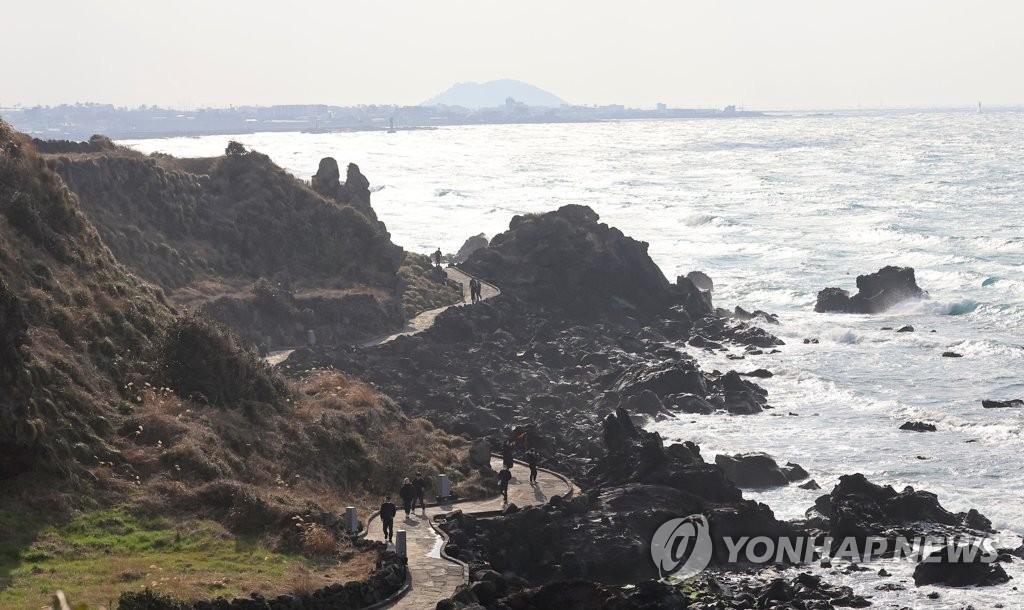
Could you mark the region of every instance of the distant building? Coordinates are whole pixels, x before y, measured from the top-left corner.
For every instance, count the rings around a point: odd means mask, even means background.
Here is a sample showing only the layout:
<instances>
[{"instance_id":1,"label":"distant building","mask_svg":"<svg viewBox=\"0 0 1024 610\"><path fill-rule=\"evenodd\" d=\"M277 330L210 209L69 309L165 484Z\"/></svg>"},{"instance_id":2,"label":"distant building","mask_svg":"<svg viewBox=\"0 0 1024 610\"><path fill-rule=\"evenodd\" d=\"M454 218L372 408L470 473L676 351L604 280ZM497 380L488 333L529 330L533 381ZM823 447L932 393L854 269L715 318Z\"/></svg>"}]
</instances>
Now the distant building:
<instances>
[{"instance_id":1,"label":"distant building","mask_svg":"<svg viewBox=\"0 0 1024 610\"><path fill-rule=\"evenodd\" d=\"M657 103L656 106L656 110L659 111L666 111L668 106L664 103Z\"/></svg>"}]
</instances>

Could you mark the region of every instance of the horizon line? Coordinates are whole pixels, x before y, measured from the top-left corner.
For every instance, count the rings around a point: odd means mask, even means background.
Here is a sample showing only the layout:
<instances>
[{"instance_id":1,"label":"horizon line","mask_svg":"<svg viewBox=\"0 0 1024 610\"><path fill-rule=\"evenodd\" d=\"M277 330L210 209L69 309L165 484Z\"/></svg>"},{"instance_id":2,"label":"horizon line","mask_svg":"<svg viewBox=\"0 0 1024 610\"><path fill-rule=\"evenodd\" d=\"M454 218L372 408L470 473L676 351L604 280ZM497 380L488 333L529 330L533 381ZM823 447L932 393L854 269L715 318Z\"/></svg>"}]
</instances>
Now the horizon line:
<instances>
[{"instance_id":1,"label":"horizon line","mask_svg":"<svg viewBox=\"0 0 1024 610\"><path fill-rule=\"evenodd\" d=\"M135 106L121 105L110 102L77 101L52 104L25 105L20 103L11 106L0 105L0 111L21 111L42 108L51 109L66 106L112 106L115 110L132 111L147 109L157 109L190 112L202 110L229 110L245 108L261 109L294 106L321 106L335 108L358 108L379 107L412 108L420 107L429 108L440 106L473 109L465 106L442 104L432 104L365 103L346 105L318 102L261 104L202 105L164 106L153 104L143 104ZM741 103L720 105L667 106L668 110L716 109L734 106L739 110L768 113L801 112L846 112L869 111L915 111L970 110L978 109L1024 110L1024 102L1000 103L985 104L982 100L971 103L957 104L871 106L859 105L855 107L841 106L756 108ZM622 106L627 110L653 110L662 102L657 102L649 106L633 106L611 102L606 104L582 104L568 103L561 106L529 106L537 108L603 108L611 106ZM499 106L478 107L478 109L499 108Z\"/></svg>"}]
</instances>

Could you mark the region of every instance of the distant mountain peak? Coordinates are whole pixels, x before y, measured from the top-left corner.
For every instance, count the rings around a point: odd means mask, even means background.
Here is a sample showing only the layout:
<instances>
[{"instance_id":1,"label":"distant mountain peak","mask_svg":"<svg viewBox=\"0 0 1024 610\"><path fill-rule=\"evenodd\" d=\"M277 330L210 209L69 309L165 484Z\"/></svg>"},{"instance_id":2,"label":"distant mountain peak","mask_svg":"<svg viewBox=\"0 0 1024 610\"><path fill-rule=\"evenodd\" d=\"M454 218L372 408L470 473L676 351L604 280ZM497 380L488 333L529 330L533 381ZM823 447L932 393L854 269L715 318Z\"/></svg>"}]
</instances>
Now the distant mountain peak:
<instances>
[{"instance_id":1,"label":"distant mountain peak","mask_svg":"<svg viewBox=\"0 0 1024 610\"><path fill-rule=\"evenodd\" d=\"M511 98L528 106L559 107L569 103L547 91L525 82L509 79L501 79L482 83L471 82L459 83L420 105L426 106L447 105L475 109L497 107L505 105L507 99Z\"/></svg>"}]
</instances>

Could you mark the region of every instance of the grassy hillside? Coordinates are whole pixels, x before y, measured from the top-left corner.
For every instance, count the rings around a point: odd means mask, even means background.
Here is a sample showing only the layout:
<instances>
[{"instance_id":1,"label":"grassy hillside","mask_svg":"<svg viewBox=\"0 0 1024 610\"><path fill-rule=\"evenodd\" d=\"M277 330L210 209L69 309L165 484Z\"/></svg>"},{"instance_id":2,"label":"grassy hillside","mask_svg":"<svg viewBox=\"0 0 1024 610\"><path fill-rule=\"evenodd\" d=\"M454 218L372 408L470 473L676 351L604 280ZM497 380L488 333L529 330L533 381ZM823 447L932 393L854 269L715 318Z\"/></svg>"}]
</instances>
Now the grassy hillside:
<instances>
[{"instance_id":1,"label":"grassy hillside","mask_svg":"<svg viewBox=\"0 0 1024 610\"><path fill-rule=\"evenodd\" d=\"M364 515L409 472L445 473L468 488L464 440L435 431L428 422L406 418L394 402L359 382L332 371L317 371L302 380L288 381L269 368L233 332L199 314L176 314L160 289L137 278L116 261L55 170L56 160L35 154L30 142L0 121L0 495L0 607L40 607L58 583L80 601L105 604L113 593L148 586L198 597L286 589L302 583L315 588L325 579L347 579L374 560L338 537L332 515L346 505L361 506Z\"/></svg>"},{"instance_id":2,"label":"grassy hillside","mask_svg":"<svg viewBox=\"0 0 1024 610\"><path fill-rule=\"evenodd\" d=\"M182 160L160 154L145 156L96 137L87 143L36 142L48 155L115 256L138 275L162 287L173 305L199 308L220 299L208 312L256 342L282 346L305 343L306 331L312 329L323 342L346 342L400 326L403 321L403 296L398 272L406 257L370 208L369 181L351 164L343 184L334 159L325 159L312 187L292 177L264 155L233 143L223 157ZM453 289L444 282L418 276L431 301L455 298ZM291 306L275 307L255 292L260 285L273 286L296 301Z\"/></svg>"}]
</instances>

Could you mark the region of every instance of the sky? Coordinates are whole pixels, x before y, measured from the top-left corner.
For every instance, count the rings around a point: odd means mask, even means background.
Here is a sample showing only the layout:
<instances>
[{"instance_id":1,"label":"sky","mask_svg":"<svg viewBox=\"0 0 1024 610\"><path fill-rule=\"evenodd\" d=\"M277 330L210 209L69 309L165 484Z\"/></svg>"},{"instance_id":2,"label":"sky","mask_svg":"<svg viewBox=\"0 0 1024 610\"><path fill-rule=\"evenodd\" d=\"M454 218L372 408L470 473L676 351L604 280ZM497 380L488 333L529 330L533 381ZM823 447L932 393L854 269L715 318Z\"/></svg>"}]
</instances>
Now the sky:
<instances>
[{"instance_id":1,"label":"sky","mask_svg":"<svg viewBox=\"0 0 1024 610\"><path fill-rule=\"evenodd\" d=\"M206 106L318 103L337 105L421 103L457 82L513 78L537 85L575 104L625 104L629 106L722 107L731 103L750 109L869 108L1024 105L1024 3L1019 0L859 0L606 1L370 0L173 0L169 2L106 0L54 0L5 2L0 40L0 106L95 102L124 106L159 105L185 109Z\"/></svg>"}]
</instances>

